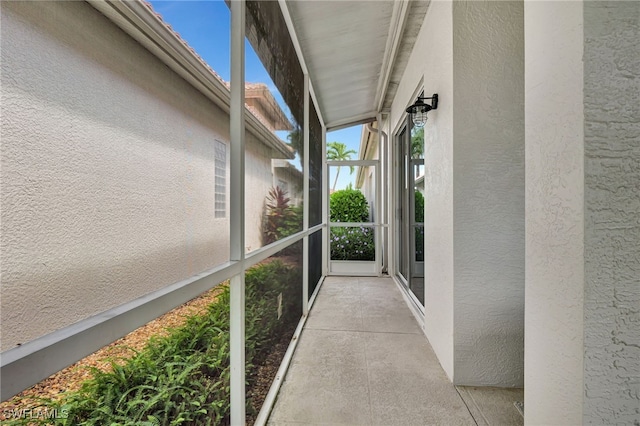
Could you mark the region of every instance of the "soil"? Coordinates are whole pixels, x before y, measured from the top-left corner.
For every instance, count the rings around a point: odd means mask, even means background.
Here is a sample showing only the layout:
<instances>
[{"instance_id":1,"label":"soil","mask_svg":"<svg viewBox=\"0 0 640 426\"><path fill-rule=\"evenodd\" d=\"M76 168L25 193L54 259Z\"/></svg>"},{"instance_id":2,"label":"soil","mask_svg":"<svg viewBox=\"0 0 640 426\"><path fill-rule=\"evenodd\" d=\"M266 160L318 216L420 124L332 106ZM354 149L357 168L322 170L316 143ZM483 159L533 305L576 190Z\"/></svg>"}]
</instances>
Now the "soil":
<instances>
[{"instance_id":1,"label":"soil","mask_svg":"<svg viewBox=\"0 0 640 426\"><path fill-rule=\"evenodd\" d=\"M262 359L257 359L255 373L250 377L249 381L251 384L247 391L247 399L251 401L251 405L255 408L255 412L247 412L246 419L246 424L254 424L260 410L268 393L289 345L291 341L291 337L295 329L295 324L289 332L283 333L279 341L271 347L269 353Z\"/></svg>"},{"instance_id":2,"label":"soil","mask_svg":"<svg viewBox=\"0 0 640 426\"><path fill-rule=\"evenodd\" d=\"M208 305L214 302L221 291L221 287L217 287L182 305L141 327L83 359L64 369L8 400L0 403L0 420L8 420L11 412L40 406L39 398L49 398L53 400L59 400L65 392L78 390L83 382L92 377L90 368L94 367L104 371L110 370L112 360L120 364L144 347L151 336L163 336L168 334L168 329L181 326L189 316L205 312ZM257 408L255 413L248 413L247 424L253 424L268 392L289 344L292 333L284 333L282 338L263 359L255 360L257 369L250 381L253 385L247 391L247 398L252 401L252 406Z\"/></svg>"}]
</instances>

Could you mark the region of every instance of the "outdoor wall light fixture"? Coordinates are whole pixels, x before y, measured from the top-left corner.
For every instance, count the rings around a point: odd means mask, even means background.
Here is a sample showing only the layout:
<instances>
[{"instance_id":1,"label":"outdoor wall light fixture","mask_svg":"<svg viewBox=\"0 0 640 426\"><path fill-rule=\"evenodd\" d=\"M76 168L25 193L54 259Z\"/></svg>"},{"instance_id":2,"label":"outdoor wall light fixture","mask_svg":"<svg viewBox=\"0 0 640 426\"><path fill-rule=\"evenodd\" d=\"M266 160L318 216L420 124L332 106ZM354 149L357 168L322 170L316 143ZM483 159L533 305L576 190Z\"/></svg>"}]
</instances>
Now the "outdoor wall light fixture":
<instances>
[{"instance_id":1,"label":"outdoor wall light fixture","mask_svg":"<svg viewBox=\"0 0 640 426\"><path fill-rule=\"evenodd\" d=\"M433 93L432 97L418 97L413 105L412 105L406 109L406 113L410 114L413 122L416 127L423 127L427 120L427 113L431 110L437 109L438 103L438 95ZM428 100L431 99L431 105L425 103L424 100Z\"/></svg>"}]
</instances>

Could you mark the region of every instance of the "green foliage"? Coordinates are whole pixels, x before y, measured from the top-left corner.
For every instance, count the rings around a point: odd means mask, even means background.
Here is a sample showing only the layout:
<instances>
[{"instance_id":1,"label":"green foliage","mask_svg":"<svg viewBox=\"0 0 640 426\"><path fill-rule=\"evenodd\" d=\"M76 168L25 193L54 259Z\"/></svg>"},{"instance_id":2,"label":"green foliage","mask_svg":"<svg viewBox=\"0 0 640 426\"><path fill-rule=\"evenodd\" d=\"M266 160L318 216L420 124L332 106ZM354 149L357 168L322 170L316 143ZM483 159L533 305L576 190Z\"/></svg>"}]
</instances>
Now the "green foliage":
<instances>
[{"instance_id":1,"label":"green foliage","mask_svg":"<svg viewBox=\"0 0 640 426\"><path fill-rule=\"evenodd\" d=\"M424 126L419 128L413 128L411 138L411 158L415 159L423 157L424 143Z\"/></svg>"},{"instance_id":2,"label":"green foliage","mask_svg":"<svg viewBox=\"0 0 640 426\"><path fill-rule=\"evenodd\" d=\"M415 191L415 222L422 223L424 220L424 197L422 193L418 191Z\"/></svg>"},{"instance_id":3,"label":"green foliage","mask_svg":"<svg viewBox=\"0 0 640 426\"><path fill-rule=\"evenodd\" d=\"M424 226L417 226L415 229L415 251L416 261L424 261ZM422 223L424 220L424 197L422 193L418 191L415 191L415 223Z\"/></svg>"},{"instance_id":4,"label":"green foliage","mask_svg":"<svg viewBox=\"0 0 640 426\"><path fill-rule=\"evenodd\" d=\"M339 142L334 141L327 143L327 159L331 161L341 161L350 160L352 154L356 154L356 151L352 150L348 150L346 144Z\"/></svg>"},{"instance_id":5,"label":"green foliage","mask_svg":"<svg viewBox=\"0 0 640 426\"><path fill-rule=\"evenodd\" d=\"M356 154L356 151L352 150L348 150L346 145L343 143L334 141L327 144L327 160L332 161L343 161L350 160L352 154ZM335 191L336 186L341 167L338 167L336 175L332 189ZM350 173L352 174L354 171L354 167L350 165Z\"/></svg>"},{"instance_id":6,"label":"green foliage","mask_svg":"<svg viewBox=\"0 0 640 426\"><path fill-rule=\"evenodd\" d=\"M361 226L359 227L335 227L331 228L330 242L331 256L331 260L352 260L371 261L375 260L375 249L373 228Z\"/></svg>"},{"instance_id":7,"label":"green foliage","mask_svg":"<svg viewBox=\"0 0 640 426\"><path fill-rule=\"evenodd\" d=\"M266 199L266 210L263 217L262 228L262 235L264 246L280 239L294 234L302 230L302 206L289 206L290 200L285 190L284 192L280 187L276 186L271 189Z\"/></svg>"},{"instance_id":8,"label":"green foliage","mask_svg":"<svg viewBox=\"0 0 640 426\"><path fill-rule=\"evenodd\" d=\"M359 227L335 227L331 228L330 242L331 256L331 260L374 260L375 256L374 235L373 228L361 226ZM367 201L365 197L359 190L348 189L333 192L330 198L330 222L367 222L369 219L369 209Z\"/></svg>"},{"instance_id":9,"label":"green foliage","mask_svg":"<svg viewBox=\"0 0 640 426\"><path fill-rule=\"evenodd\" d=\"M367 201L364 195L359 190L349 189L336 191L330 195L330 222L367 222L369 219L369 209Z\"/></svg>"},{"instance_id":10,"label":"green foliage","mask_svg":"<svg viewBox=\"0 0 640 426\"><path fill-rule=\"evenodd\" d=\"M93 378L84 383L79 391L68 394L61 402L42 400L42 406L55 409L66 414L66 418L48 419L41 424L72 425L132 425L166 426L181 425L214 425L229 424L230 408L229 322L230 298L229 287L225 286L216 301L209 306L205 315L196 315L189 318L183 326L172 330L167 337L152 338L144 349L120 365L113 362L110 373L93 368ZM301 270L277 260L254 266L246 272L246 356L248 381L255 380L254 363L257 357L269 350L270 344L301 316ZM278 308L277 295L285 294L281 317L279 321L276 313ZM34 424L33 419L18 419L6 424L19 425ZM248 401L247 412L255 412L256 408Z\"/></svg>"}]
</instances>

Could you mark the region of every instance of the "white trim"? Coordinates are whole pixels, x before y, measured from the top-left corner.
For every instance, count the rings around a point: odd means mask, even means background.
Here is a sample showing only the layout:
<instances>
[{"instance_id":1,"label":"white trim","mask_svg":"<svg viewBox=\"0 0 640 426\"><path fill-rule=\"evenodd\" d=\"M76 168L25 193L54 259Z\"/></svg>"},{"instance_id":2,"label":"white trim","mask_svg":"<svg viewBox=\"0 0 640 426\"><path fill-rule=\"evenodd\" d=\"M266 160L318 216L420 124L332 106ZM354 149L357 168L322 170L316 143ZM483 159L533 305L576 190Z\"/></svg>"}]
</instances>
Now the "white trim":
<instances>
[{"instance_id":1,"label":"white trim","mask_svg":"<svg viewBox=\"0 0 640 426\"><path fill-rule=\"evenodd\" d=\"M316 111L321 123L324 124L324 120L321 113L320 109L318 108L319 104L313 87L304 55L298 39L288 7L285 0L278 0L292 42L303 72L309 79L308 90L305 90L305 94L309 93L314 103Z\"/></svg>"},{"instance_id":2,"label":"white trim","mask_svg":"<svg viewBox=\"0 0 640 426\"><path fill-rule=\"evenodd\" d=\"M327 131L332 131L339 130L344 128L351 127L356 125L369 123L375 121L378 112L373 110L368 112L329 123L326 124Z\"/></svg>"},{"instance_id":3,"label":"white trim","mask_svg":"<svg viewBox=\"0 0 640 426\"><path fill-rule=\"evenodd\" d=\"M378 276L379 272L376 268L376 261L351 261L329 260L329 275L352 276Z\"/></svg>"},{"instance_id":4,"label":"white trim","mask_svg":"<svg viewBox=\"0 0 640 426\"><path fill-rule=\"evenodd\" d=\"M245 18L246 4L244 0L231 1L231 42L230 123L231 147L230 184L230 222L230 259L239 261L242 266L241 273L231 278L230 293L230 412L231 424L235 425L246 424L245 380L246 374L245 351L245 277L244 273L245 243L245 122Z\"/></svg>"},{"instance_id":5,"label":"white trim","mask_svg":"<svg viewBox=\"0 0 640 426\"><path fill-rule=\"evenodd\" d=\"M303 151L304 153L302 161L303 165L303 196L304 200L303 205L303 230L308 232L309 224L309 190L310 192L309 181L310 153L309 128L310 122L309 83L309 77L306 73L304 76L304 103L303 126ZM303 287L302 296L303 316L307 315L309 310L308 301L308 288L309 282L308 278L309 254L309 238L306 234L303 240Z\"/></svg>"},{"instance_id":6,"label":"white trim","mask_svg":"<svg viewBox=\"0 0 640 426\"><path fill-rule=\"evenodd\" d=\"M382 132L380 128L380 122L381 116L379 113L376 118L378 125L378 165L375 169L376 189L376 195L375 214L376 222L380 223L384 223L384 219L382 216L383 207L382 190L382 183L383 165L382 161L383 157L381 150ZM383 257L383 248L382 228L376 227L374 236L376 269L380 277L382 273Z\"/></svg>"},{"instance_id":7,"label":"white trim","mask_svg":"<svg viewBox=\"0 0 640 426\"><path fill-rule=\"evenodd\" d=\"M402 38L408 16L408 11L410 2L406 1L394 2L389 30L382 64L376 91L376 97L374 102L379 112L382 108L388 88L388 84L394 67L397 54Z\"/></svg>"},{"instance_id":8,"label":"white trim","mask_svg":"<svg viewBox=\"0 0 640 426\"><path fill-rule=\"evenodd\" d=\"M246 360L245 353L246 349L245 344L245 297L246 289L244 272L231 278L230 289L230 400L231 424L236 425L245 424L246 415L245 400L245 394Z\"/></svg>"},{"instance_id":9,"label":"white trim","mask_svg":"<svg viewBox=\"0 0 640 426\"><path fill-rule=\"evenodd\" d=\"M303 54L302 49L299 43L293 22L285 0L278 0L281 10L283 16L292 42L294 46L294 50L296 51L297 57L302 69L302 71L305 75L309 74L305 59Z\"/></svg>"},{"instance_id":10,"label":"white trim","mask_svg":"<svg viewBox=\"0 0 640 426\"><path fill-rule=\"evenodd\" d=\"M331 222L327 225L330 227L369 227L373 228L378 227L385 227L386 225L376 222Z\"/></svg>"},{"instance_id":11,"label":"white trim","mask_svg":"<svg viewBox=\"0 0 640 426\"><path fill-rule=\"evenodd\" d=\"M327 224L329 220L328 211L328 205L329 201L328 194L329 183L328 168L326 157L326 135L327 131L325 125L322 128L322 178L322 223ZM322 248L322 275L326 276L328 273L328 264L329 236L328 227L323 227Z\"/></svg>"},{"instance_id":12,"label":"white trim","mask_svg":"<svg viewBox=\"0 0 640 426\"><path fill-rule=\"evenodd\" d=\"M258 263L274 255L302 239L307 235L307 231L301 231L293 235L281 239L268 245L247 254L244 262L245 270Z\"/></svg>"},{"instance_id":13,"label":"white trim","mask_svg":"<svg viewBox=\"0 0 640 426\"><path fill-rule=\"evenodd\" d=\"M324 126L324 120L321 113L313 85L311 80L310 79L309 86L309 93L313 102L315 110L316 113L320 122L321 126Z\"/></svg>"},{"instance_id":14,"label":"white trim","mask_svg":"<svg viewBox=\"0 0 640 426\"><path fill-rule=\"evenodd\" d=\"M165 313L198 296L241 272L240 262L227 262L214 268L121 305L3 352L0 360L1 366L0 371L1 383L0 400L5 400L83 358Z\"/></svg>"},{"instance_id":15,"label":"white trim","mask_svg":"<svg viewBox=\"0 0 640 426\"><path fill-rule=\"evenodd\" d=\"M307 235L309 236L315 233L316 232L321 230L327 226L325 223L321 223L316 225L308 229Z\"/></svg>"},{"instance_id":16,"label":"white trim","mask_svg":"<svg viewBox=\"0 0 640 426\"><path fill-rule=\"evenodd\" d=\"M331 161L327 161L327 165L332 167L353 166L378 166L380 160L333 160Z\"/></svg>"},{"instance_id":17,"label":"white trim","mask_svg":"<svg viewBox=\"0 0 640 426\"><path fill-rule=\"evenodd\" d=\"M248 268L275 254L305 237L326 228L326 224L318 224L307 231L288 237L247 255L244 262L227 262L211 269L109 310L6 351L2 353L0 377L2 377L0 397L3 401L70 365L154 319L241 273L244 267ZM309 303L311 307L313 296Z\"/></svg>"},{"instance_id":18,"label":"white trim","mask_svg":"<svg viewBox=\"0 0 640 426\"><path fill-rule=\"evenodd\" d=\"M428 341L428 336L426 336L425 329L425 318L424 307L420 304L418 299L411 292L407 286L396 276L391 276L394 282L399 288L404 299L411 312L423 331Z\"/></svg>"},{"instance_id":19,"label":"white trim","mask_svg":"<svg viewBox=\"0 0 640 426\"><path fill-rule=\"evenodd\" d=\"M268 420L270 414L275 404L276 397L286 375L296 348L299 341L309 314L304 314L300 320L281 363L276 375L272 383L254 424L256 426L264 426ZM309 307L311 308L324 281L325 276L321 276L309 301Z\"/></svg>"}]
</instances>

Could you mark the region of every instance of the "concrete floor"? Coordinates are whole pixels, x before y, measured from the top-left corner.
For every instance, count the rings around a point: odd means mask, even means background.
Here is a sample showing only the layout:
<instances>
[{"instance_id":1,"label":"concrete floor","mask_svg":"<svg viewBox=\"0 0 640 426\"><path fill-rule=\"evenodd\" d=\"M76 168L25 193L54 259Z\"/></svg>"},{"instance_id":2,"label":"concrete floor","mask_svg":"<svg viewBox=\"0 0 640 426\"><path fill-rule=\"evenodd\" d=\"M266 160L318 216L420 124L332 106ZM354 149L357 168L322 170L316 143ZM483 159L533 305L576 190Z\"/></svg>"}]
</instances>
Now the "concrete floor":
<instances>
[{"instance_id":1,"label":"concrete floor","mask_svg":"<svg viewBox=\"0 0 640 426\"><path fill-rule=\"evenodd\" d=\"M510 411L505 403L496 408L495 398L473 388L469 391L463 390L464 399L447 378L422 331L405 303L399 290L390 278L328 277L323 284L307 321L268 423L272 425L409 425L436 425L523 424L511 411L508 417L501 417L500 411ZM512 401L510 409L517 413ZM485 406L491 413L483 414Z\"/></svg>"}]
</instances>

